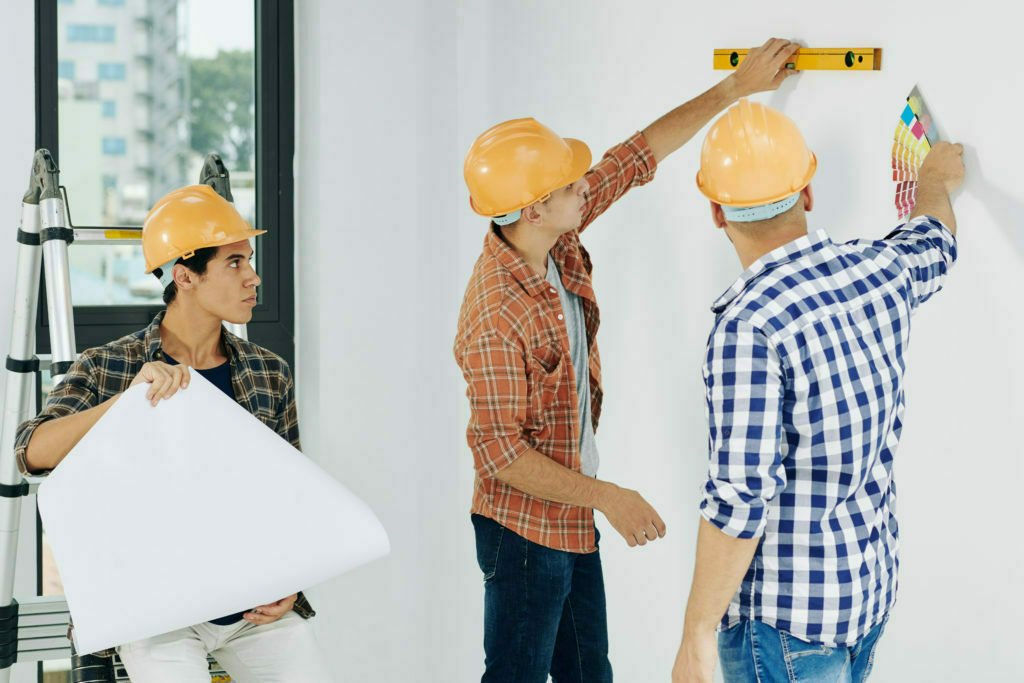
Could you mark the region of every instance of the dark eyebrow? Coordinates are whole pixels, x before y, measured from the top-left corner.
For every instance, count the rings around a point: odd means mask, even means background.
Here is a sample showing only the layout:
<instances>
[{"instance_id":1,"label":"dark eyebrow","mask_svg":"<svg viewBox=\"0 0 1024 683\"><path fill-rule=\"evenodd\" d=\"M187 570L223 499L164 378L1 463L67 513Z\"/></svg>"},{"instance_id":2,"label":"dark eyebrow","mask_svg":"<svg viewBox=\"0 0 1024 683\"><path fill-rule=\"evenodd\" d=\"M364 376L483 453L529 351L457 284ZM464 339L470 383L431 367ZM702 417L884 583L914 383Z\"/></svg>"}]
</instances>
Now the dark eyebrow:
<instances>
[{"instance_id":1,"label":"dark eyebrow","mask_svg":"<svg viewBox=\"0 0 1024 683\"><path fill-rule=\"evenodd\" d=\"M253 253L247 256L243 254L239 254L235 253L237 254L232 254L226 257L224 260L229 261L237 259L247 260L252 257Z\"/></svg>"}]
</instances>

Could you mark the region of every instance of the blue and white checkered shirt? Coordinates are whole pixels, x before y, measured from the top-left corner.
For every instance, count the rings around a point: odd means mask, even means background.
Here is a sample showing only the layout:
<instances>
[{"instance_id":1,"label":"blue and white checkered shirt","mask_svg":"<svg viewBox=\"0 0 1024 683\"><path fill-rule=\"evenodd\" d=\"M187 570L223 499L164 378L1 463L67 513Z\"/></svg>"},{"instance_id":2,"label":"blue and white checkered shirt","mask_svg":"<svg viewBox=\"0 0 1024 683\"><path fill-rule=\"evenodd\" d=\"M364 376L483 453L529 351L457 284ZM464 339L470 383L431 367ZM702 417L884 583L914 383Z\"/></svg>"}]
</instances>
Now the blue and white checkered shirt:
<instances>
[{"instance_id":1,"label":"blue and white checkered shirt","mask_svg":"<svg viewBox=\"0 0 1024 683\"><path fill-rule=\"evenodd\" d=\"M898 534L892 466L901 431L904 408L904 354L908 343L912 310L938 291L958 251L954 235L936 219L921 217L898 228L884 240L833 244L823 230L804 236L769 253L750 266L712 308L717 317L709 339L704 373L709 427L709 477L703 489L702 515L730 537L764 537L720 627L729 629L743 617L760 621L805 640L830 645L853 645L888 613L896 594Z\"/></svg>"}]
</instances>

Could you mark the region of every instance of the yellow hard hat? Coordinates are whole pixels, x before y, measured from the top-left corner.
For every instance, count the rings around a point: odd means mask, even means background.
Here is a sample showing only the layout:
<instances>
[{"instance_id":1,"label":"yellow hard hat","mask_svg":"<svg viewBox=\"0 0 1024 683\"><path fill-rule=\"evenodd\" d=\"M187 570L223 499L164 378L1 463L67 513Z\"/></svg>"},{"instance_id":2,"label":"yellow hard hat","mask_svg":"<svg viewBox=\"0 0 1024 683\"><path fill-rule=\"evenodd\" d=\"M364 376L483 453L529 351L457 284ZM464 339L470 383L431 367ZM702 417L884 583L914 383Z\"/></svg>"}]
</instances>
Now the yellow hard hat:
<instances>
[{"instance_id":1,"label":"yellow hard hat","mask_svg":"<svg viewBox=\"0 0 1024 683\"><path fill-rule=\"evenodd\" d=\"M578 140L561 137L532 118L509 120L493 127L478 137L468 152L464 165L464 178L470 193L470 205L477 214L489 217L506 215L548 198L551 192L581 178L590 167L592 157L588 145Z\"/></svg>"},{"instance_id":2,"label":"yellow hard hat","mask_svg":"<svg viewBox=\"0 0 1024 683\"><path fill-rule=\"evenodd\" d=\"M809 150L795 123L781 112L770 107L743 98L725 112L711 127L704 141L701 153L701 166L697 176L697 185L701 192L713 202L730 207L753 207L778 202L798 192L808 185L815 173L817 164L815 155Z\"/></svg>"},{"instance_id":3,"label":"yellow hard hat","mask_svg":"<svg viewBox=\"0 0 1024 683\"><path fill-rule=\"evenodd\" d=\"M147 274L180 258L190 258L198 249L225 245L248 239L267 231L252 229L230 202L223 198L207 185L193 185L172 191L159 200L153 207L145 219L142 234L142 244Z\"/></svg>"}]
</instances>

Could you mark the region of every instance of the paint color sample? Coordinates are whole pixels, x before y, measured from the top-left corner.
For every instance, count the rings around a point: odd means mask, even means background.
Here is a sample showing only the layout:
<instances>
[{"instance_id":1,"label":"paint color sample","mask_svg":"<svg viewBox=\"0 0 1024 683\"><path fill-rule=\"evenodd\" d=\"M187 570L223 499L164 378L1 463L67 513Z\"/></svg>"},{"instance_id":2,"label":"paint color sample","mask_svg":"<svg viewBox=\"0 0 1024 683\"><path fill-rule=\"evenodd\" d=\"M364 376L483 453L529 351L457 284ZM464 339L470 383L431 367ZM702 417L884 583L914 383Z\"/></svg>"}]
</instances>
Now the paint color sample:
<instances>
[{"instance_id":1,"label":"paint color sample","mask_svg":"<svg viewBox=\"0 0 1024 683\"><path fill-rule=\"evenodd\" d=\"M916 200L918 172L920 167L933 144L940 139L935 128L933 119L928 111L916 85L907 98L896 126L891 155L892 177L897 186L894 201L900 221L904 219L912 213Z\"/></svg>"},{"instance_id":2,"label":"paint color sample","mask_svg":"<svg viewBox=\"0 0 1024 683\"><path fill-rule=\"evenodd\" d=\"M914 119L916 115L909 104L904 108L901 118L902 120L908 127L911 126Z\"/></svg>"},{"instance_id":3,"label":"paint color sample","mask_svg":"<svg viewBox=\"0 0 1024 683\"><path fill-rule=\"evenodd\" d=\"M918 87L919 86L915 86L907 98L908 105L920 121L924 127L928 141L932 145L942 140L942 138L935 124L934 118L931 114Z\"/></svg>"}]
</instances>

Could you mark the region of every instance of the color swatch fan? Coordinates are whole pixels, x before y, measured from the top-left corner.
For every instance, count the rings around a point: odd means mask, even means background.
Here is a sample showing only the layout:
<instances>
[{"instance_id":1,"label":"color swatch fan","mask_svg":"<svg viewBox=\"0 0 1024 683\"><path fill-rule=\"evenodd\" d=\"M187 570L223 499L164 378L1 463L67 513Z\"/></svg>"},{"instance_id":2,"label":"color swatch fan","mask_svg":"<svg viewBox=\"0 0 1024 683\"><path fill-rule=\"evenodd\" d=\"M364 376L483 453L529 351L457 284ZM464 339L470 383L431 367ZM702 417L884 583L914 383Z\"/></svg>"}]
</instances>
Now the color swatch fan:
<instances>
[{"instance_id":1,"label":"color swatch fan","mask_svg":"<svg viewBox=\"0 0 1024 683\"><path fill-rule=\"evenodd\" d=\"M916 85L908 96L895 131L892 152L893 179L896 183L895 204L900 221L904 219L912 212L916 199L918 169L933 145L940 140L933 118L925 105Z\"/></svg>"}]
</instances>

